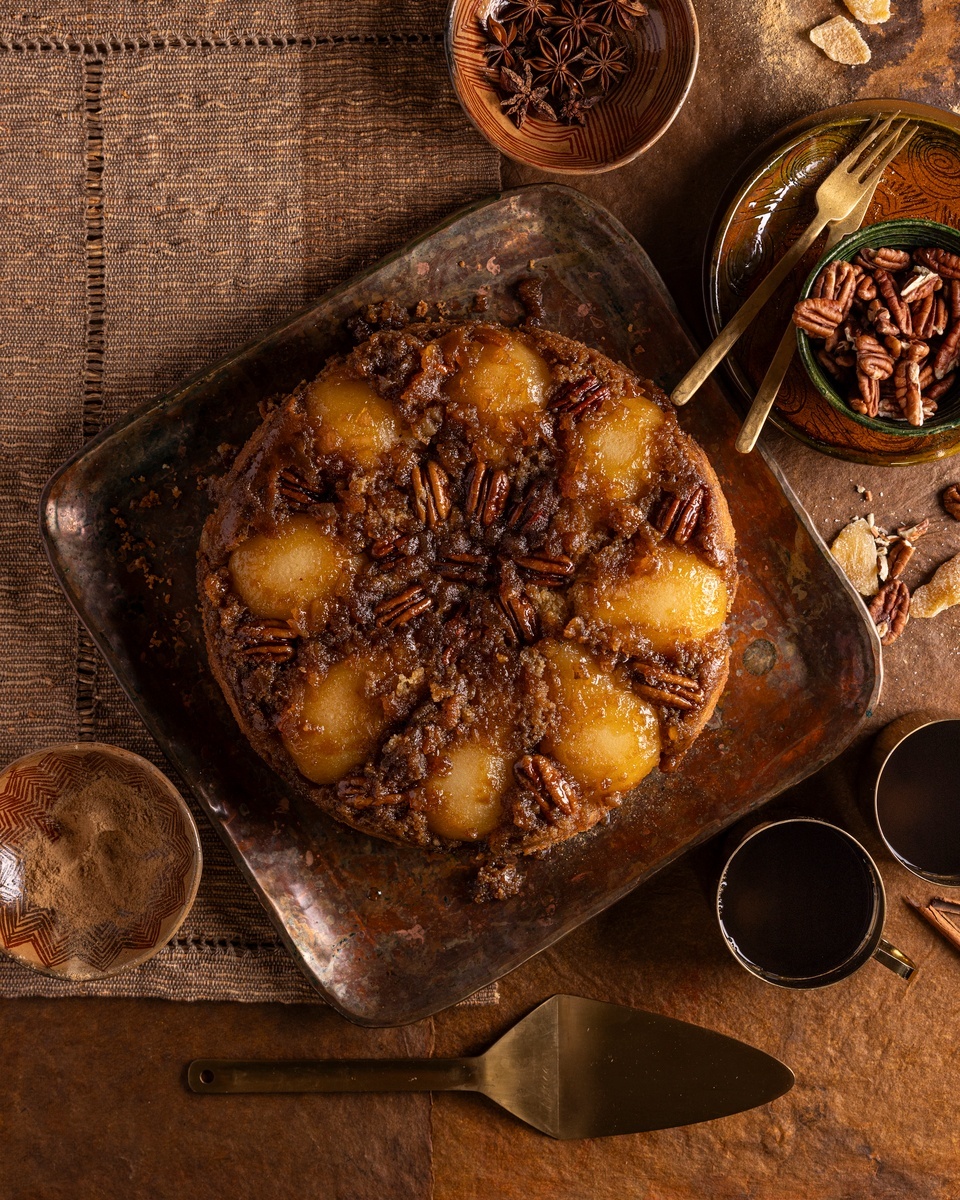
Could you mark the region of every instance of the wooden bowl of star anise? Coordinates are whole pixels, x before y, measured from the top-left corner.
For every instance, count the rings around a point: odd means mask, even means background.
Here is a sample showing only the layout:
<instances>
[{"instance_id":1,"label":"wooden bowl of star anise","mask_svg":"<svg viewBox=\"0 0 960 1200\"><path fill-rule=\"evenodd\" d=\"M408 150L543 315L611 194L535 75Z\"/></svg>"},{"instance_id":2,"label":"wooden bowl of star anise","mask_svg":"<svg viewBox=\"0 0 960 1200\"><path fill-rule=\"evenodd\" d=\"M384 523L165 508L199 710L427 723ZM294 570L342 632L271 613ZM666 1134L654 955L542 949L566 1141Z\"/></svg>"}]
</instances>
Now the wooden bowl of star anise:
<instances>
[{"instance_id":1,"label":"wooden bowl of star anise","mask_svg":"<svg viewBox=\"0 0 960 1200\"><path fill-rule=\"evenodd\" d=\"M679 112L693 80L698 58L698 27L691 0L452 0L448 14L445 43L452 80L463 108L481 133L507 156L542 170L570 174L598 173L624 165L645 151L664 133Z\"/></svg>"}]
</instances>

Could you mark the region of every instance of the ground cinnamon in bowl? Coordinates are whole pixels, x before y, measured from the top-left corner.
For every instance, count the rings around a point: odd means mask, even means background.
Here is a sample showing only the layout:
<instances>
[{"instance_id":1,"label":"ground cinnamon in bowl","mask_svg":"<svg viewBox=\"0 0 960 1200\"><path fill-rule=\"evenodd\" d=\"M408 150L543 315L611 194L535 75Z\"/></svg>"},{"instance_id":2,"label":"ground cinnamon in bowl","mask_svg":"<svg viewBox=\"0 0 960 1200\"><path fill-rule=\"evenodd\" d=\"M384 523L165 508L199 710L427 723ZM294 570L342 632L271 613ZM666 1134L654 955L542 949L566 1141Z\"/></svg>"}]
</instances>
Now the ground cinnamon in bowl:
<instances>
[{"instance_id":1,"label":"ground cinnamon in bowl","mask_svg":"<svg viewBox=\"0 0 960 1200\"><path fill-rule=\"evenodd\" d=\"M189 809L170 781L148 761L119 748L93 743L75 743L39 750L7 766L0 775L0 947L33 969L75 980L94 980L146 961L169 941L193 905L202 866L198 831Z\"/></svg>"},{"instance_id":2,"label":"ground cinnamon in bowl","mask_svg":"<svg viewBox=\"0 0 960 1200\"><path fill-rule=\"evenodd\" d=\"M30 904L53 912L56 926L83 934L108 921L120 926L137 919L148 903L164 870L170 867L175 853L167 835L156 823L154 801L135 786L102 776L79 789L61 796L48 814L55 835L52 839L37 827L21 843L24 866L22 892Z\"/></svg>"}]
</instances>

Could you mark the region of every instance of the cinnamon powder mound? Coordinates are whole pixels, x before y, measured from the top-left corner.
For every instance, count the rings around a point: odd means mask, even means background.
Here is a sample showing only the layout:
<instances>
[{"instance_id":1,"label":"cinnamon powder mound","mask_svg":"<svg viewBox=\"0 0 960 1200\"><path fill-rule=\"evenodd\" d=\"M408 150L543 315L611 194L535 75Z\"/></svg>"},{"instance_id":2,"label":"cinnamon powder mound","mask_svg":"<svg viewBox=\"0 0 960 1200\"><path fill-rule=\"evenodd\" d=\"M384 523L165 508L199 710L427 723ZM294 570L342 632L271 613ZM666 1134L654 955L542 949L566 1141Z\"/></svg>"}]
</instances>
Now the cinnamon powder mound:
<instances>
[{"instance_id":1,"label":"cinnamon powder mound","mask_svg":"<svg viewBox=\"0 0 960 1200\"><path fill-rule=\"evenodd\" d=\"M63 931L85 933L108 921L122 927L136 920L147 904L158 878L171 861L174 850L155 821L152 799L133 786L102 776L78 790L62 795L48 815L58 835L52 840L37 828L20 844L24 865L23 893L28 905L54 911L56 925Z\"/></svg>"}]
</instances>

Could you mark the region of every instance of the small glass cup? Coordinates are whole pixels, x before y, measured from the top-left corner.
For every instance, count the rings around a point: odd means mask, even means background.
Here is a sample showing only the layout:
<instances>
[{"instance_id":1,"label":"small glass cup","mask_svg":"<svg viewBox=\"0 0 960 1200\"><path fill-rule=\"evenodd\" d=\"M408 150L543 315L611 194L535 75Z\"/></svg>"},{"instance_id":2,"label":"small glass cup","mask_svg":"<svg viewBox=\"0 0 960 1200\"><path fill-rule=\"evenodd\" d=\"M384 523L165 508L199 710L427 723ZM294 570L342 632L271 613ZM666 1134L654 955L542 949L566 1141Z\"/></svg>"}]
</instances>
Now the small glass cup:
<instances>
[{"instance_id":1,"label":"small glass cup","mask_svg":"<svg viewBox=\"0 0 960 1200\"><path fill-rule=\"evenodd\" d=\"M938 719L923 711L905 715L890 724L876 737L860 779L865 807L871 810L881 837L892 855L915 876L943 886L960 887L960 719Z\"/></svg>"},{"instance_id":2,"label":"small glass cup","mask_svg":"<svg viewBox=\"0 0 960 1200\"><path fill-rule=\"evenodd\" d=\"M763 981L789 989L821 988L850 977L872 957L906 980L917 970L915 964L882 936L886 909L885 893L879 870L867 850L850 833L817 818L795 817L758 825L742 839L727 860L720 877L716 898L717 916L728 949L744 968Z\"/></svg>"}]
</instances>

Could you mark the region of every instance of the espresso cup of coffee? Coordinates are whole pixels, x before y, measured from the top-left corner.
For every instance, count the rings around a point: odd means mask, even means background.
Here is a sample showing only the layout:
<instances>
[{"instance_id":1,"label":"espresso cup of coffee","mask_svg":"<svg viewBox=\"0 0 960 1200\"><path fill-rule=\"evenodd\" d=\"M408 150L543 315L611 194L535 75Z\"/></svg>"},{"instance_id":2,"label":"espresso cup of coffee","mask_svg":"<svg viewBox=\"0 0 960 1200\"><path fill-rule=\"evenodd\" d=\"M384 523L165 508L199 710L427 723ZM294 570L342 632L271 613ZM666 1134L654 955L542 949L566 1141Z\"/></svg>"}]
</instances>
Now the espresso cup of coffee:
<instances>
[{"instance_id":1,"label":"espresso cup of coffee","mask_svg":"<svg viewBox=\"0 0 960 1200\"><path fill-rule=\"evenodd\" d=\"M836 983L857 972L872 956L906 980L915 972L915 964L882 937L886 906L882 877L869 853L854 837L838 827L816 818L797 817L760 824L745 836L727 860L720 877L716 901L719 924L728 949L742 966L763 981L785 988L817 988Z\"/></svg>"},{"instance_id":2,"label":"espresso cup of coffee","mask_svg":"<svg viewBox=\"0 0 960 1200\"><path fill-rule=\"evenodd\" d=\"M960 887L960 719L939 719L921 711L897 719L877 736L864 770L864 801L871 810L882 838L892 855L913 874L939 885Z\"/></svg>"}]
</instances>

